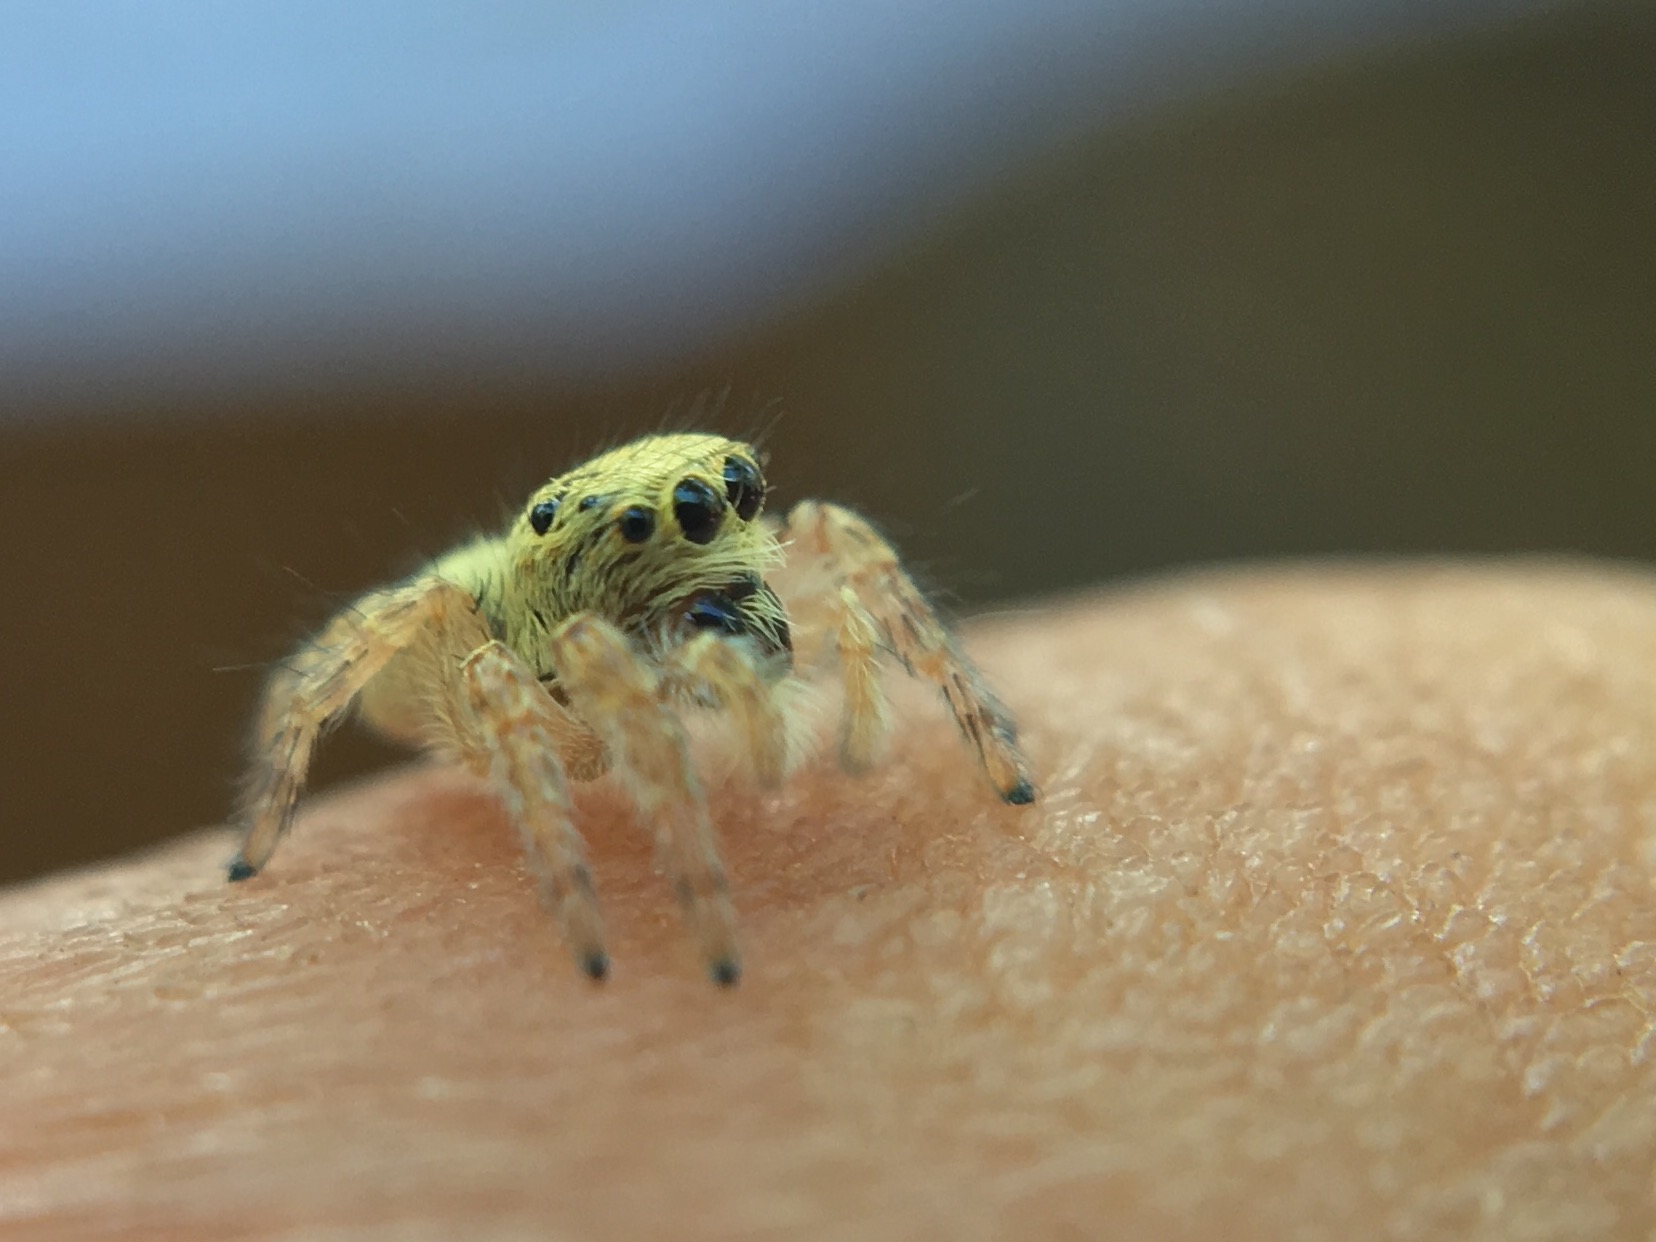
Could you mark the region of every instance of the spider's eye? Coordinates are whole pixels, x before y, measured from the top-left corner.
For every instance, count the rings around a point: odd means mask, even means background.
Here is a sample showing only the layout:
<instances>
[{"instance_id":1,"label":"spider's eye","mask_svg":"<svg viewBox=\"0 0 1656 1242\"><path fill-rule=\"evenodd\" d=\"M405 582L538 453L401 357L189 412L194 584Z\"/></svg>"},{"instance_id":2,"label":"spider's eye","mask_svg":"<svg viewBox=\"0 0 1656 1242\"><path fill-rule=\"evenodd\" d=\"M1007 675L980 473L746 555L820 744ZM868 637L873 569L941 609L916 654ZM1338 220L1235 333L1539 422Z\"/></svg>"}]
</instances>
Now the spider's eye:
<instances>
[{"instance_id":1,"label":"spider's eye","mask_svg":"<svg viewBox=\"0 0 1656 1242\"><path fill-rule=\"evenodd\" d=\"M536 503L529 512L530 523L536 534L544 536L552 524L560 507L560 502L556 498Z\"/></svg>"},{"instance_id":2,"label":"spider's eye","mask_svg":"<svg viewBox=\"0 0 1656 1242\"><path fill-rule=\"evenodd\" d=\"M698 479L686 478L679 482L673 493L674 514L686 538L692 543L707 544L715 538L722 522L724 506L723 500L710 486Z\"/></svg>"},{"instance_id":3,"label":"spider's eye","mask_svg":"<svg viewBox=\"0 0 1656 1242\"><path fill-rule=\"evenodd\" d=\"M750 461L741 457L732 456L725 459L723 471L727 499L741 521L750 521L757 513L764 500L765 483L757 467Z\"/></svg>"},{"instance_id":4,"label":"spider's eye","mask_svg":"<svg viewBox=\"0 0 1656 1242\"><path fill-rule=\"evenodd\" d=\"M655 527L655 515L649 508L634 506L623 511L618 521L618 528L623 538L630 543L642 543L653 534Z\"/></svg>"}]
</instances>

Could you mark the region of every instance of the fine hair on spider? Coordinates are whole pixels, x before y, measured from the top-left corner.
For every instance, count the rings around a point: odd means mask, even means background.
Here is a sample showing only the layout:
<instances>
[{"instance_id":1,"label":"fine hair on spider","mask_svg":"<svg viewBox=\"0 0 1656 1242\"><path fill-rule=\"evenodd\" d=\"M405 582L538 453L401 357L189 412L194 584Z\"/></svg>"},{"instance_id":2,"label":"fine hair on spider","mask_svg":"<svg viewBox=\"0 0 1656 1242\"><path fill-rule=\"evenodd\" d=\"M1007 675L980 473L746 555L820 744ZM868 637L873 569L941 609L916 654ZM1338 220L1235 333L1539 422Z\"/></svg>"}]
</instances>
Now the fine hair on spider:
<instances>
[{"instance_id":1,"label":"fine hair on spider","mask_svg":"<svg viewBox=\"0 0 1656 1242\"><path fill-rule=\"evenodd\" d=\"M656 434L616 447L543 484L517 510L502 533L466 543L397 584L370 591L341 611L270 676L255 724L252 762L241 807L242 844L228 878L247 881L264 869L289 824L318 741L349 710L394 740L431 750L462 764L488 785L520 832L542 894L583 971L597 981L608 976L609 959L592 870L572 809L570 785L614 773L645 824L712 980L728 987L742 974L729 884L681 715L693 707L715 707L728 715L741 753L762 785L777 786L790 767L790 711L802 672L833 662L844 697L837 741L841 766L856 773L877 763L892 727L880 667L887 659L940 692L995 793L1007 804L1029 805L1037 794L1012 718L869 521L826 501L801 501L780 521L764 513L767 487L759 454L747 443L711 434ZM771 579L798 584L785 603Z\"/></svg>"}]
</instances>

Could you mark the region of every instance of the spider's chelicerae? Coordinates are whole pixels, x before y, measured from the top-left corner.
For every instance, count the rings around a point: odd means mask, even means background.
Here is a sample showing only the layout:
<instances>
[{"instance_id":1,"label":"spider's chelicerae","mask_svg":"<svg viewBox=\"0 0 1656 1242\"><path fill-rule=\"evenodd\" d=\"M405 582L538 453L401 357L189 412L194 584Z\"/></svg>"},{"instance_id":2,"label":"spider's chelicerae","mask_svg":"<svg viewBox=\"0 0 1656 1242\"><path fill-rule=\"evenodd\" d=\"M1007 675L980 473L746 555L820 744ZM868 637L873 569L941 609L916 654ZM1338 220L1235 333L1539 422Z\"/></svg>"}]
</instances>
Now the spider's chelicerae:
<instances>
[{"instance_id":1,"label":"spider's chelicerae","mask_svg":"<svg viewBox=\"0 0 1656 1242\"><path fill-rule=\"evenodd\" d=\"M1001 800L1026 805L1036 796L1011 718L904 571L890 546L859 515L832 504L803 501L780 523L760 515L767 490L753 447L711 434L652 436L612 450L541 486L501 536L480 539L441 558L408 581L368 593L334 618L270 678L256 726L254 763L243 806L245 837L228 878L245 881L265 866L289 823L316 743L328 725L353 706L382 733L455 757L488 782L522 833L532 867L582 969L596 980L609 970L603 928L584 843L571 814L569 785L615 771L656 840L659 856L715 981L732 985L740 975L732 905L713 827L679 716L687 708L722 708L731 715L759 781L774 786L790 766L790 711L797 674L836 655L845 704L838 738L843 767L856 772L876 761L890 729L878 664L885 655L941 692ZM790 616L765 574L784 569L803 586Z\"/></svg>"}]
</instances>

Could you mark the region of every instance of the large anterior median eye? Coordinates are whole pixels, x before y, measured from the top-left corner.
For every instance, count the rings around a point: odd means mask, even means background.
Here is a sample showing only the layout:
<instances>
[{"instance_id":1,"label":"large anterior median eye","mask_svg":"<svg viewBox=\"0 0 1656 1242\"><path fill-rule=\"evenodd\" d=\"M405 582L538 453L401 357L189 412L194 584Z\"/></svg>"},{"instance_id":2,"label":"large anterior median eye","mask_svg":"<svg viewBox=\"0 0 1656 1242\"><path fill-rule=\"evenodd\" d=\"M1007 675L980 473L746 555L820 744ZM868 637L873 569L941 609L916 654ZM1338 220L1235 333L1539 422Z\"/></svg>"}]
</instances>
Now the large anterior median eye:
<instances>
[{"instance_id":1,"label":"large anterior median eye","mask_svg":"<svg viewBox=\"0 0 1656 1242\"><path fill-rule=\"evenodd\" d=\"M674 514L686 538L692 543L708 544L717 534L723 518L724 501L709 485L696 478L684 478L675 488L673 494Z\"/></svg>"},{"instance_id":2,"label":"large anterior median eye","mask_svg":"<svg viewBox=\"0 0 1656 1242\"><path fill-rule=\"evenodd\" d=\"M765 483L756 465L743 457L732 456L725 459L723 471L727 500L742 521L750 521L758 512L763 502L765 493Z\"/></svg>"}]
</instances>

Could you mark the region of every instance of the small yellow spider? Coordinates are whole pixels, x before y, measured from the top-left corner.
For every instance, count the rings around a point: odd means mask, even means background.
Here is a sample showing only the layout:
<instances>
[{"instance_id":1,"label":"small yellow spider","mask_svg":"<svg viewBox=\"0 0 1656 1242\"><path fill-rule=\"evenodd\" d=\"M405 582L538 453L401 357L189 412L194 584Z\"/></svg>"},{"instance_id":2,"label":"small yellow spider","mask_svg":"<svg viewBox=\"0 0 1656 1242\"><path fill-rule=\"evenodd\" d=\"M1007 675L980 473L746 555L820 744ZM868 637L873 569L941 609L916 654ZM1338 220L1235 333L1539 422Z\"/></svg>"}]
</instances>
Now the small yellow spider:
<instances>
[{"instance_id":1,"label":"small yellow spider","mask_svg":"<svg viewBox=\"0 0 1656 1242\"><path fill-rule=\"evenodd\" d=\"M520 830L544 896L585 974L601 981L610 967L593 879L570 807L569 784L616 771L655 838L660 858L716 983L733 985L740 976L733 910L712 824L678 713L693 707L723 708L732 714L760 782L774 786L786 775L796 669L837 651L844 694L839 756L855 772L875 762L890 730L877 664L883 652L941 692L1001 799L1027 805L1037 796L1011 719L877 533L859 515L832 504L800 502L781 525L760 515L767 489L752 446L710 434L650 436L604 454L540 487L504 534L462 546L403 583L371 592L337 615L271 677L263 698L243 810L244 839L228 879L249 880L267 864L289 823L317 742L327 726L355 704L367 722L392 738L450 755L488 782ZM817 650L795 653L788 612L763 576L785 566L809 585L794 606Z\"/></svg>"}]
</instances>

